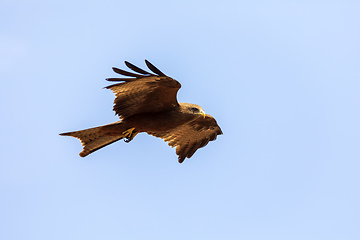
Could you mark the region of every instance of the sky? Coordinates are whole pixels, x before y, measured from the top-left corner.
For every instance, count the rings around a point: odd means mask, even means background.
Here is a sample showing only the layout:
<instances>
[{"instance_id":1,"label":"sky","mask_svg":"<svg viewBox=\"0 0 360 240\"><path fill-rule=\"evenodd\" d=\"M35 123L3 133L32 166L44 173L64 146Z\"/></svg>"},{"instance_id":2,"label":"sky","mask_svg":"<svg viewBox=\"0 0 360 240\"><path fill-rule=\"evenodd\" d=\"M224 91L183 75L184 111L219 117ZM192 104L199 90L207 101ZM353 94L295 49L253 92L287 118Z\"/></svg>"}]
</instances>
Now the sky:
<instances>
[{"instance_id":1,"label":"sky","mask_svg":"<svg viewBox=\"0 0 360 240\"><path fill-rule=\"evenodd\" d=\"M0 105L2 114L0 120L0 239L55 239L125 239L129 240L146 239L247 239L306 240L327 239L360 239L360 126L360 26L360 1L120 1L88 1L2 0L0 4ZM124 60L144 68L146 58L163 72L181 82L182 86L178 93L178 101L198 104L209 114L215 117L224 134L195 153L193 157L179 164L174 150L160 139L141 133L131 143L117 142L82 159L78 154L82 148L78 139L57 135L62 132L84 129L118 121L112 110L114 96L111 91L102 88L110 84L104 78L117 77L110 67L125 68Z\"/></svg>"}]
</instances>

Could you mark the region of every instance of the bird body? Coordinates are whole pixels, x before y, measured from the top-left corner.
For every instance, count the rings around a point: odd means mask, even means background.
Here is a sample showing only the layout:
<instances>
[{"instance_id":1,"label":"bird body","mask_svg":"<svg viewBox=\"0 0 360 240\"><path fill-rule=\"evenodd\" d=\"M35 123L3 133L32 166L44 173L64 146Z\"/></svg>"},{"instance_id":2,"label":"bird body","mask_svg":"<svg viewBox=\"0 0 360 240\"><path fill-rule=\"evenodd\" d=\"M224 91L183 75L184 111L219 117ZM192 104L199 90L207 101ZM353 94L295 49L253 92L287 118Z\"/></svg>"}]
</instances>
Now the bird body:
<instances>
[{"instance_id":1,"label":"bird body","mask_svg":"<svg viewBox=\"0 0 360 240\"><path fill-rule=\"evenodd\" d=\"M131 69L142 75L125 71L117 68L113 68L115 72L133 78L109 78L108 81L120 81L122 82L105 87L114 91L116 97L114 101L114 110L121 120L114 123L98 127L77 131L59 134L65 136L71 136L80 139L83 146L83 150L79 155L84 157L97 150L121 139L125 139L125 142L130 142L138 133L145 132L151 135L162 138L171 146L176 148L176 152L179 156L179 163L183 162L186 157L190 158L198 148L205 146L208 142L216 139L217 135L223 134L221 130L212 116L205 114L202 108L195 104L177 102L176 95L181 86L179 82L167 76L155 67L149 62L145 60L147 65L156 75L143 70L127 62L124 63Z\"/></svg>"}]
</instances>

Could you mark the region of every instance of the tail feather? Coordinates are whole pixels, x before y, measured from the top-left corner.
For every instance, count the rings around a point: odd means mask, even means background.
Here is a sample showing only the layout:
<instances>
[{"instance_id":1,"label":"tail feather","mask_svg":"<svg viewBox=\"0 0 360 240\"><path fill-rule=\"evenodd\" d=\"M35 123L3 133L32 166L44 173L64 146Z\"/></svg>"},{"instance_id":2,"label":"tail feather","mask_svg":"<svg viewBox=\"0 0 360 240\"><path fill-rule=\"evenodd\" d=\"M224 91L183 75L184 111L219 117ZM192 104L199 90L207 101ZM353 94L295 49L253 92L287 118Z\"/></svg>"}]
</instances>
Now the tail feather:
<instances>
[{"instance_id":1,"label":"tail feather","mask_svg":"<svg viewBox=\"0 0 360 240\"><path fill-rule=\"evenodd\" d=\"M105 126L108 126L117 124L119 123L115 123L107 125L93 128L83 130L64 133L59 134L65 136L71 136L79 139L81 142L83 146L83 151L78 154L82 157L84 157L95 151L96 151L108 145L124 138L124 135L112 135L106 134L106 131L103 131Z\"/></svg>"}]
</instances>

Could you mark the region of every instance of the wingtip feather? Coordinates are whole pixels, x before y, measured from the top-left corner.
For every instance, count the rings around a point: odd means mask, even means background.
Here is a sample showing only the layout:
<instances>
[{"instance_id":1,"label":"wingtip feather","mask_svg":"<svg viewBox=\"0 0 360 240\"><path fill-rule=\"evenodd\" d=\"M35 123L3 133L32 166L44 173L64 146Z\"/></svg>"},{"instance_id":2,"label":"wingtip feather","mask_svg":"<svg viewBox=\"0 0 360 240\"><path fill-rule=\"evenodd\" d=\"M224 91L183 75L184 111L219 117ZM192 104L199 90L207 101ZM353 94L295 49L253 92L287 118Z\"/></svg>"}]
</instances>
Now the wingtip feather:
<instances>
[{"instance_id":1,"label":"wingtip feather","mask_svg":"<svg viewBox=\"0 0 360 240\"><path fill-rule=\"evenodd\" d=\"M125 65L132 70L141 74L148 75L154 75L134 65L129 62L125 61Z\"/></svg>"},{"instance_id":2,"label":"wingtip feather","mask_svg":"<svg viewBox=\"0 0 360 240\"><path fill-rule=\"evenodd\" d=\"M145 62L148 68L153 72L159 75L160 76L167 76L163 73L157 68L147 60L145 58Z\"/></svg>"}]
</instances>

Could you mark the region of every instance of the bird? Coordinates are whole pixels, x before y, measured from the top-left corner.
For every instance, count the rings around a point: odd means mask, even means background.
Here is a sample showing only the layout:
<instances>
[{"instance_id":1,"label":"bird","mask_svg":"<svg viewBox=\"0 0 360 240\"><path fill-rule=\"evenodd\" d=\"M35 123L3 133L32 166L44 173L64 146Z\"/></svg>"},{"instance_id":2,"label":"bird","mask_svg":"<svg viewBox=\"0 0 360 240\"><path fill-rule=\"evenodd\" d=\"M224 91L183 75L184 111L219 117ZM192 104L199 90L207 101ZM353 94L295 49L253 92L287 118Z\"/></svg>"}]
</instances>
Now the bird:
<instances>
[{"instance_id":1,"label":"bird","mask_svg":"<svg viewBox=\"0 0 360 240\"><path fill-rule=\"evenodd\" d=\"M163 139L170 146L176 148L176 153L178 156L178 162L181 163L187 158L192 157L195 152L217 138L217 136L223 134L221 129L214 118L204 112L203 108L198 105L189 103L179 103L177 100L177 92L181 88L181 84L176 80L167 76L147 60L144 61L151 72L146 71L126 61L125 65L134 72L127 71L114 67L112 68L115 73L125 76L121 78L107 78L106 80L112 82L119 82L104 88L114 91L115 97L113 109L120 120L110 124L78 131L59 133L63 136L69 136L77 138L82 142L83 149L78 155L84 157L106 146L122 139L127 143L131 142L138 133L144 132L150 135Z\"/></svg>"}]
</instances>

